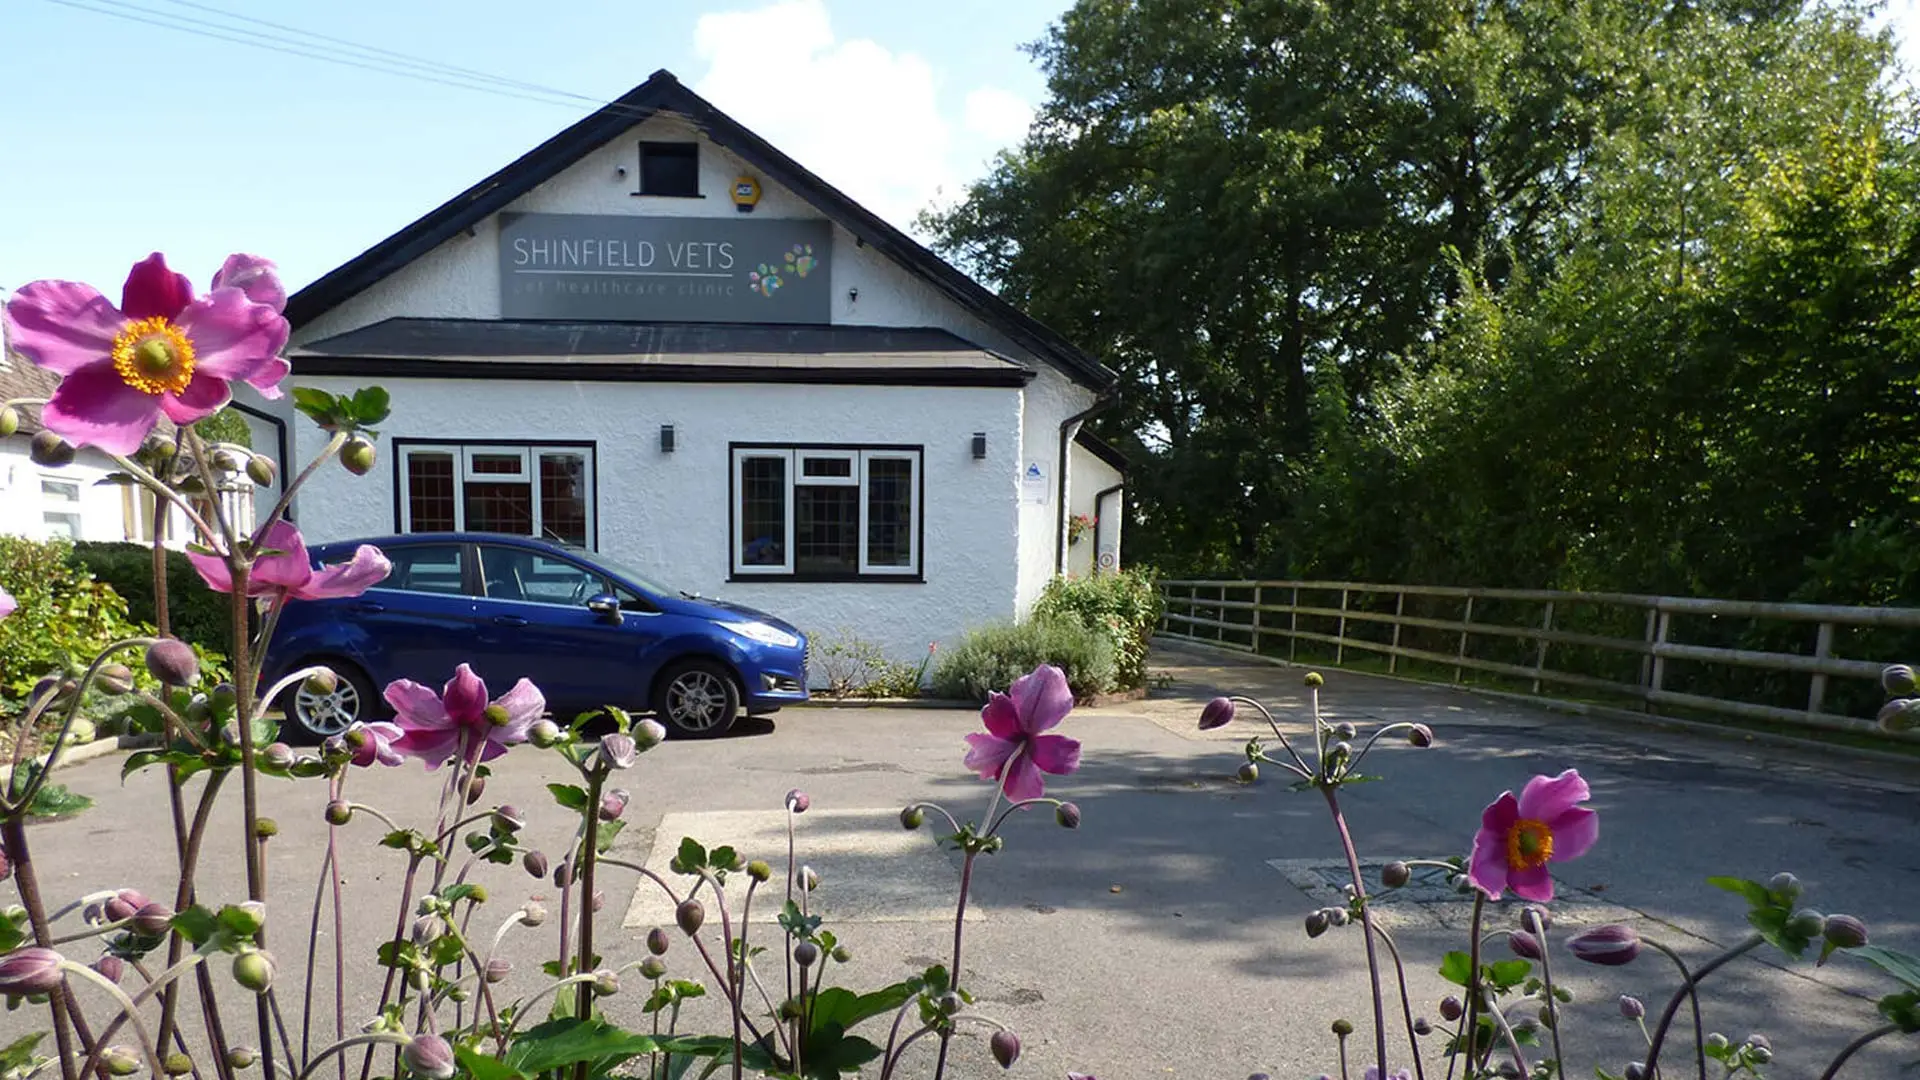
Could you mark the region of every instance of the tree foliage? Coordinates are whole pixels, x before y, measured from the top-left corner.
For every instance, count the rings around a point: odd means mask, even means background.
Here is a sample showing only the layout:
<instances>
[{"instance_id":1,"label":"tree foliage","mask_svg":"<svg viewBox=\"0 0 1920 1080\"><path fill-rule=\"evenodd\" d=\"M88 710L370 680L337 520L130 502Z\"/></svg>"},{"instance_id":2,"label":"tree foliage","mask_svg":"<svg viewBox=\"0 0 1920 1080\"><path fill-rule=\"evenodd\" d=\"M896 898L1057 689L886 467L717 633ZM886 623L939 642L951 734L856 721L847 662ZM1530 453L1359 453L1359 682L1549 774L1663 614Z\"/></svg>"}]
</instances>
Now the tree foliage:
<instances>
[{"instance_id":1,"label":"tree foliage","mask_svg":"<svg viewBox=\"0 0 1920 1080\"><path fill-rule=\"evenodd\" d=\"M1438 582L1666 590L1866 602L1901 596L1920 557L1911 541L1916 259L1920 257L1912 114L1890 87L1891 47L1850 4L1625 0L1503 0L1441 4L1386 0L1082 0L1034 47L1051 92L1027 140L951 210L928 220L940 247L1121 371L1128 389L1107 434L1143 449L1133 555L1175 572L1293 573Z\"/></svg>"}]
</instances>

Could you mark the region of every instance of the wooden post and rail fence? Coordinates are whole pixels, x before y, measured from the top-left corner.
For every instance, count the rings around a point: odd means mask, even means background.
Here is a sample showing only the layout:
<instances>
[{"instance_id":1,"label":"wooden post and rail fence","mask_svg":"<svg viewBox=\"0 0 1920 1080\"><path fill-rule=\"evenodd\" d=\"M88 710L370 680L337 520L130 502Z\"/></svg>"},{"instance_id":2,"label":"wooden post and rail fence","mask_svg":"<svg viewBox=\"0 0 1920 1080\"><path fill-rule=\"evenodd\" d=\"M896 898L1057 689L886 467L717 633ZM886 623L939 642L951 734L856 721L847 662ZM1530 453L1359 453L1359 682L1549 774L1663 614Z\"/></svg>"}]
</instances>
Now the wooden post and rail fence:
<instances>
[{"instance_id":1,"label":"wooden post and rail fence","mask_svg":"<svg viewBox=\"0 0 1920 1080\"><path fill-rule=\"evenodd\" d=\"M1882 698L1877 681L1886 663L1920 661L1920 609L1836 606L1642 595L1324 581L1163 580L1161 635L1292 661L1360 665L1402 677L1475 684L1544 700L1575 700L1650 713L1707 714L1845 732L1881 734L1871 720ZM1919 743L1913 736L1885 736Z\"/></svg>"}]
</instances>

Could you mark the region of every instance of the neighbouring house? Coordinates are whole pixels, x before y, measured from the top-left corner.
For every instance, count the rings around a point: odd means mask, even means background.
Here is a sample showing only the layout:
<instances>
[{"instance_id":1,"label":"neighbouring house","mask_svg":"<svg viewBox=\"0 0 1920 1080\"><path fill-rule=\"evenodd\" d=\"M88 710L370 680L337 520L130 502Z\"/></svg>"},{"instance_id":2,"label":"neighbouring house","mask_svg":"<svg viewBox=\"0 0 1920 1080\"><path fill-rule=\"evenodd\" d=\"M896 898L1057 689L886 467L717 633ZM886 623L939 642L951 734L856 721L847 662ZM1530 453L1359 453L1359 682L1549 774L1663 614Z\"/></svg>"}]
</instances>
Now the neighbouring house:
<instances>
[{"instance_id":1,"label":"neighbouring house","mask_svg":"<svg viewBox=\"0 0 1920 1080\"><path fill-rule=\"evenodd\" d=\"M365 478L323 469L298 496L295 512L312 540L451 529L537 535L591 548L678 588L765 609L817 633L848 630L908 659L975 626L1022 616L1054 574L1118 567L1125 459L1080 430L1114 393L1115 374L835 189L662 72L290 297L292 385L339 392L374 383L391 392L392 416L381 428L381 463ZM292 469L322 446L326 433L295 421ZM1070 514L1098 516L1098 526L1069 543Z\"/></svg>"},{"instance_id":2,"label":"neighbouring house","mask_svg":"<svg viewBox=\"0 0 1920 1080\"><path fill-rule=\"evenodd\" d=\"M19 409L21 424L15 434L0 439L0 532L37 540L114 541L151 542L156 522L155 495L145 488L108 479L122 470L108 455L92 447L78 449L70 463L52 468L34 462L28 452L32 438L40 429L37 405ZM246 446L221 442L209 448L222 452L215 478L223 510L238 527L252 528L257 488L243 472L252 452ZM0 401L45 401L59 385L60 376L0 350ZM178 549L193 539L185 513L173 507L160 523L163 543ZM278 432L277 422L264 416L247 418L251 437L258 441L262 431ZM171 438L174 428L163 417L155 433ZM277 490L264 493L263 498L277 497ZM205 510L205 499L193 499Z\"/></svg>"}]
</instances>

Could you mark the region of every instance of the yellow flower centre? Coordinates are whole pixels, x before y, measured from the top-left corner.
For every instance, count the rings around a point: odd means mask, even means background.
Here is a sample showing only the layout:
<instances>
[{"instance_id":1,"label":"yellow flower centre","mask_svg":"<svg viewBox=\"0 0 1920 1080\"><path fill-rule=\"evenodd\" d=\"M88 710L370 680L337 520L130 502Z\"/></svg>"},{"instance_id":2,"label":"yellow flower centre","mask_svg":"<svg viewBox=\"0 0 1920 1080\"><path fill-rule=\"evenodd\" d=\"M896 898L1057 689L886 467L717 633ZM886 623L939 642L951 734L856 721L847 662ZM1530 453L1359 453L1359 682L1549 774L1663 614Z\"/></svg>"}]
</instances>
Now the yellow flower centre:
<instances>
[{"instance_id":1,"label":"yellow flower centre","mask_svg":"<svg viewBox=\"0 0 1920 1080\"><path fill-rule=\"evenodd\" d=\"M1543 866L1550 861L1553 851L1553 836L1549 827L1543 822L1529 819L1520 819L1510 828L1507 838L1507 860L1510 868L1529 870Z\"/></svg>"},{"instance_id":2,"label":"yellow flower centre","mask_svg":"<svg viewBox=\"0 0 1920 1080\"><path fill-rule=\"evenodd\" d=\"M192 343L183 330L161 315L130 322L115 339L111 353L116 370L128 386L147 394L180 393L191 381L196 361Z\"/></svg>"}]
</instances>

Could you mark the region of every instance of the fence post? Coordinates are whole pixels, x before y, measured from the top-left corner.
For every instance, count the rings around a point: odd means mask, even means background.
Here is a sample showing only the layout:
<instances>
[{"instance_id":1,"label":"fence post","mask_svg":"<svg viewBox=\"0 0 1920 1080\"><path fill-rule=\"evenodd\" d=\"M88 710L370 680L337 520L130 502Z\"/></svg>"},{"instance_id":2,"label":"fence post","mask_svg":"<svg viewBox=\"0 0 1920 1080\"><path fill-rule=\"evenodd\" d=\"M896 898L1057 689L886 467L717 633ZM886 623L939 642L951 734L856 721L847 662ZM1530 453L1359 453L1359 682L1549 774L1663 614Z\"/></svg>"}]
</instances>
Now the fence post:
<instances>
[{"instance_id":1,"label":"fence post","mask_svg":"<svg viewBox=\"0 0 1920 1080\"><path fill-rule=\"evenodd\" d=\"M1261 654L1263 587L1257 583L1254 588L1254 603L1252 627L1252 650L1256 656Z\"/></svg>"},{"instance_id":2,"label":"fence post","mask_svg":"<svg viewBox=\"0 0 1920 1080\"><path fill-rule=\"evenodd\" d=\"M1543 636L1537 640L1536 661L1534 667L1534 677L1532 681L1532 693L1538 695L1541 691L1540 673L1544 670L1549 641ZM1549 600L1545 602L1542 630L1550 632L1553 627L1554 601Z\"/></svg>"},{"instance_id":3,"label":"fence post","mask_svg":"<svg viewBox=\"0 0 1920 1080\"><path fill-rule=\"evenodd\" d=\"M1215 623L1216 642L1224 643L1225 624L1227 589L1225 585L1221 585L1216 588L1217 596Z\"/></svg>"},{"instance_id":4,"label":"fence post","mask_svg":"<svg viewBox=\"0 0 1920 1080\"><path fill-rule=\"evenodd\" d=\"M1659 647L1667 643L1670 631L1671 613L1661 609L1658 614L1653 645L1654 649L1648 689L1650 695L1657 694L1663 689L1665 659L1658 651ZM1647 703L1647 712L1657 713L1657 705L1650 697Z\"/></svg>"},{"instance_id":5,"label":"fence post","mask_svg":"<svg viewBox=\"0 0 1920 1080\"><path fill-rule=\"evenodd\" d=\"M1297 644L1297 625L1300 588L1296 585L1292 589L1292 594L1289 613L1288 659L1291 664L1295 660Z\"/></svg>"},{"instance_id":6,"label":"fence post","mask_svg":"<svg viewBox=\"0 0 1920 1080\"><path fill-rule=\"evenodd\" d=\"M1651 605L1646 610L1644 639L1648 650L1643 654L1639 681L1643 691L1652 686L1652 669L1653 659L1652 648L1656 641L1657 609ZM1647 701L1642 701L1643 711L1650 709Z\"/></svg>"},{"instance_id":7,"label":"fence post","mask_svg":"<svg viewBox=\"0 0 1920 1080\"><path fill-rule=\"evenodd\" d=\"M1807 710L1808 714L1816 714L1822 711L1829 678L1826 673L1816 673L1812 675ZM1830 657L1835 624L1828 622L1823 622L1818 625L1815 656L1822 659Z\"/></svg>"},{"instance_id":8,"label":"fence post","mask_svg":"<svg viewBox=\"0 0 1920 1080\"><path fill-rule=\"evenodd\" d=\"M1466 599L1457 649L1457 660L1464 659L1467 650L1468 638L1468 631L1465 624L1470 624L1473 616L1474 598L1470 593ZM1454 675L1454 681L1458 683L1462 681L1463 669L1462 665L1456 664Z\"/></svg>"},{"instance_id":9,"label":"fence post","mask_svg":"<svg viewBox=\"0 0 1920 1080\"><path fill-rule=\"evenodd\" d=\"M1348 610L1349 600L1349 591L1342 587L1341 594L1340 609L1343 614L1339 617L1336 638L1336 651L1335 666L1343 664L1344 650L1344 643L1347 621L1344 613Z\"/></svg>"},{"instance_id":10,"label":"fence post","mask_svg":"<svg viewBox=\"0 0 1920 1080\"><path fill-rule=\"evenodd\" d=\"M1389 653L1389 674L1395 673L1397 668L1398 651L1401 639L1401 625L1400 620L1404 615L1404 605L1405 595L1404 591L1397 592L1395 620L1392 626L1391 646L1395 651Z\"/></svg>"}]
</instances>

